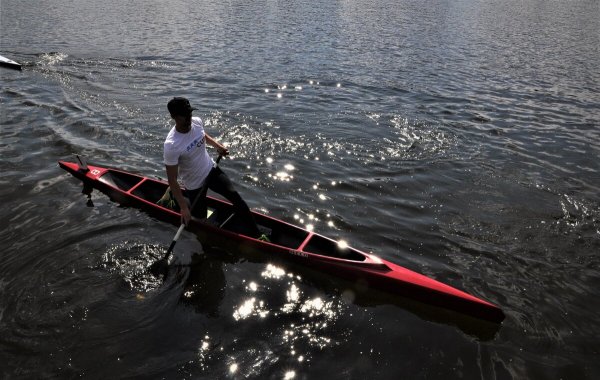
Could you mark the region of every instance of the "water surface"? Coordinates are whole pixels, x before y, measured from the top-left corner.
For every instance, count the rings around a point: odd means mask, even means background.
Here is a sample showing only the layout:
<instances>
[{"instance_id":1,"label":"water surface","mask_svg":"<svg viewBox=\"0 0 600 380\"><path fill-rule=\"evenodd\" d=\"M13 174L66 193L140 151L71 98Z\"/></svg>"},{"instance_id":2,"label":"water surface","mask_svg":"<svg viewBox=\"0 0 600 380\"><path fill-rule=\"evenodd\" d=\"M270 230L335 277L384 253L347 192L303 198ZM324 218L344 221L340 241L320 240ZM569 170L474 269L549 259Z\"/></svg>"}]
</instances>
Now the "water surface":
<instances>
[{"instance_id":1,"label":"water surface","mask_svg":"<svg viewBox=\"0 0 600 380\"><path fill-rule=\"evenodd\" d=\"M597 378L599 258L600 240L600 87L600 10L597 1L431 1L238 2L174 1L84 2L3 1L0 7L0 53L24 64L22 72L0 69L0 172L2 261L0 267L0 367L2 378L76 377L213 378L503 378ZM379 294L357 299L340 282L267 261L249 260L235 253L209 250L189 234L176 245L177 262L195 264L178 268L164 285L144 272L172 239L175 229L133 209L122 208L94 192L90 208L76 180L58 168L56 162L83 153L93 161L163 178L162 142L171 125L165 102L177 95L189 97L211 133L229 147L233 156L221 163L251 207L296 224L305 225L500 305L508 317L501 325L492 327L454 318Z\"/></svg>"}]
</instances>

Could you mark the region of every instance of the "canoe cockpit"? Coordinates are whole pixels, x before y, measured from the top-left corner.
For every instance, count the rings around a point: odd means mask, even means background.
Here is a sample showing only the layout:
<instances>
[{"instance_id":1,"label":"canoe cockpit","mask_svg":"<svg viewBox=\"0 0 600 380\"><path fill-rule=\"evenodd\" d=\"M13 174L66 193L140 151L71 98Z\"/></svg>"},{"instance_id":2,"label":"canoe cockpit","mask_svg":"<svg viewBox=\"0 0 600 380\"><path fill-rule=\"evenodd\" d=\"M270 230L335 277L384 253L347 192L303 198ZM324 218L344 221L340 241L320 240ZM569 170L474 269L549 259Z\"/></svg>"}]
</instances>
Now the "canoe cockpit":
<instances>
[{"instance_id":1,"label":"canoe cockpit","mask_svg":"<svg viewBox=\"0 0 600 380\"><path fill-rule=\"evenodd\" d=\"M261 230L267 233L272 243L286 247L300 255L304 252L308 253L354 261L365 261L365 255L356 250L338 242L290 224L285 223L261 214L255 214L255 219ZM168 187L167 183L129 173L113 170L108 170L98 180L108 185L119 189L152 204L156 204L164 194ZM208 213L208 221L212 224L226 230L243 234L244 221L237 219L229 204L210 197L207 199Z\"/></svg>"}]
</instances>

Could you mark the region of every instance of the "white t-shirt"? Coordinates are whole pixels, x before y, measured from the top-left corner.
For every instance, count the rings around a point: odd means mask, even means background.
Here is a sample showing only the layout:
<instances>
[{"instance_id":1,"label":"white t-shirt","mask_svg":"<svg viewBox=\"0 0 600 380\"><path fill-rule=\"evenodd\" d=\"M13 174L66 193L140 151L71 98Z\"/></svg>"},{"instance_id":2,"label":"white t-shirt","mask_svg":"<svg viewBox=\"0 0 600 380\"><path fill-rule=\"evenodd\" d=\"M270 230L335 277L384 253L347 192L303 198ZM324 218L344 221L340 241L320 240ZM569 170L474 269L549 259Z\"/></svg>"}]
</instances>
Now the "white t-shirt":
<instances>
[{"instance_id":1,"label":"white t-shirt","mask_svg":"<svg viewBox=\"0 0 600 380\"><path fill-rule=\"evenodd\" d=\"M169 166L178 165L178 173L185 187L190 190L194 190L200 188L203 184L213 166L213 161L206 149L206 143L202 120L198 117L193 117L190 131L186 133L180 133L173 127L167 136L164 145L164 164Z\"/></svg>"}]
</instances>

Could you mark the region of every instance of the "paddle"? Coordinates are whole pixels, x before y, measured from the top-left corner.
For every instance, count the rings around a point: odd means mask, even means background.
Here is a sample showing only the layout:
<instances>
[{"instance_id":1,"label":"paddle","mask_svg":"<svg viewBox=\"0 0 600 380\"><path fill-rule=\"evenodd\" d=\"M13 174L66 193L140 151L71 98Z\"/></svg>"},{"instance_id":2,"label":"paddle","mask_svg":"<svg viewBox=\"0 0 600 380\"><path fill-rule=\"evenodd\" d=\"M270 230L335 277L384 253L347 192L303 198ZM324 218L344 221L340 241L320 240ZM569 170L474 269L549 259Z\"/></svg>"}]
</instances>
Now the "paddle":
<instances>
[{"instance_id":1,"label":"paddle","mask_svg":"<svg viewBox=\"0 0 600 380\"><path fill-rule=\"evenodd\" d=\"M167 275L168 267L168 260L176 244L176 243L185 227L185 223L182 222L171 243L164 257L154 263L150 266L149 270L153 275L157 276L161 274ZM201 197L202 194L204 194L209 182L210 175L212 174L212 169L211 171L199 193L198 193L191 206L190 210L193 210L198 201ZM212 168L216 168L219 162L222 157L220 153Z\"/></svg>"}]
</instances>

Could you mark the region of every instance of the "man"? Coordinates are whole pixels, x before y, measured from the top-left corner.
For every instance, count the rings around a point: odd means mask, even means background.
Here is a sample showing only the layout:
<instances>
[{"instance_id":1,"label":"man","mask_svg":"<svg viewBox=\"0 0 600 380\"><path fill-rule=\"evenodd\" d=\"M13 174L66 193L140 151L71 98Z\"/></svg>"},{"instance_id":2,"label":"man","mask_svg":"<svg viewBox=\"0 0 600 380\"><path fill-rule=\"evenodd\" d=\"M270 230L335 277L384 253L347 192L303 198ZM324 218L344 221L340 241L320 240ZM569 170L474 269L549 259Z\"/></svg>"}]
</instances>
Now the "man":
<instances>
[{"instance_id":1,"label":"man","mask_svg":"<svg viewBox=\"0 0 600 380\"><path fill-rule=\"evenodd\" d=\"M213 146L223 156L230 154L228 149L208 135L204 130L201 118L192 116L192 111L196 109L191 106L187 98L179 97L174 97L167 106L171 116L175 122L175 126L169 131L164 144L164 161L170 188L174 197L179 204L183 223L188 224L193 216L202 219L206 219L206 190L210 189L226 198L233 204L236 215L246 222L244 234L263 240L269 240L261 234L247 205L235 189L226 174L219 167L213 168L214 162L206 150L206 144ZM180 177L186 189L184 193L179 185L178 176ZM194 208L190 210L191 205L198 196L201 197ZM207 186L203 186L207 180Z\"/></svg>"}]
</instances>

